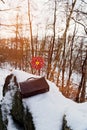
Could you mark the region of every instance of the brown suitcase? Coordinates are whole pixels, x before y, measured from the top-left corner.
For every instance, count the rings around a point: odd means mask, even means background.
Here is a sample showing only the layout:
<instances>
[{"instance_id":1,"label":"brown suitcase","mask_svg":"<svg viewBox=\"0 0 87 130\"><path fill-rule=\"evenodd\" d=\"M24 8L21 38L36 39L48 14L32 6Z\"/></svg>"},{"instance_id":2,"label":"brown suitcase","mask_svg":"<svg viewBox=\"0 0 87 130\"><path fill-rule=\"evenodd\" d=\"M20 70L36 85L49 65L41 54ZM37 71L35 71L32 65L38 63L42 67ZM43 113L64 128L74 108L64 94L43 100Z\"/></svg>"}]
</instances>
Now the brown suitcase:
<instances>
[{"instance_id":1,"label":"brown suitcase","mask_svg":"<svg viewBox=\"0 0 87 130\"><path fill-rule=\"evenodd\" d=\"M44 93L49 91L49 86L47 82L44 77L40 77L42 78L30 78L23 82L21 82L19 83L20 87L21 93L22 98L25 98L39 94Z\"/></svg>"}]
</instances>

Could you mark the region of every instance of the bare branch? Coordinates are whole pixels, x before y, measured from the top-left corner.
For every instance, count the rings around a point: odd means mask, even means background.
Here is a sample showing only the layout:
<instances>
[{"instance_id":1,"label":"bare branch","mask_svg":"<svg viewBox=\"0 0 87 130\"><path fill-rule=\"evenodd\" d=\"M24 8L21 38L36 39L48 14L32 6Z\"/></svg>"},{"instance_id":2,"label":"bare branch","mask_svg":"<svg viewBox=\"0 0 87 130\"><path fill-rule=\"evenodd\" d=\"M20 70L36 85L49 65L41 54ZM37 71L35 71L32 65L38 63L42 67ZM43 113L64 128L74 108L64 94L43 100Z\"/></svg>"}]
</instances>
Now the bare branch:
<instances>
[{"instance_id":1,"label":"bare branch","mask_svg":"<svg viewBox=\"0 0 87 130\"><path fill-rule=\"evenodd\" d=\"M87 2L83 0L81 1L84 2L86 5L87 3Z\"/></svg>"},{"instance_id":2,"label":"bare branch","mask_svg":"<svg viewBox=\"0 0 87 130\"><path fill-rule=\"evenodd\" d=\"M84 15L87 15L87 12L84 12L77 9L78 10L74 10L74 12L80 13Z\"/></svg>"},{"instance_id":3,"label":"bare branch","mask_svg":"<svg viewBox=\"0 0 87 130\"><path fill-rule=\"evenodd\" d=\"M87 34L87 29L85 25L80 22L76 20L72 17L73 20L77 23L83 26L84 28L85 33Z\"/></svg>"},{"instance_id":4,"label":"bare branch","mask_svg":"<svg viewBox=\"0 0 87 130\"><path fill-rule=\"evenodd\" d=\"M7 27L15 27L17 25L15 24L4 24L0 23L0 26ZM19 27L25 26L29 26L29 24L18 24Z\"/></svg>"},{"instance_id":5,"label":"bare branch","mask_svg":"<svg viewBox=\"0 0 87 130\"><path fill-rule=\"evenodd\" d=\"M4 4L6 3L2 0L1 0Z\"/></svg>"},{"instance_id":6,"label":"bare branch","mask_svg":"<svg viewBox=\"0 0 87 130\"><path fill-rule=\"evenodd\" d=\"M1 11L9 11L17 9L18 9L22 6L18 6L18 7L8 9L0 10Z\"/></svg>"}]
</instances>

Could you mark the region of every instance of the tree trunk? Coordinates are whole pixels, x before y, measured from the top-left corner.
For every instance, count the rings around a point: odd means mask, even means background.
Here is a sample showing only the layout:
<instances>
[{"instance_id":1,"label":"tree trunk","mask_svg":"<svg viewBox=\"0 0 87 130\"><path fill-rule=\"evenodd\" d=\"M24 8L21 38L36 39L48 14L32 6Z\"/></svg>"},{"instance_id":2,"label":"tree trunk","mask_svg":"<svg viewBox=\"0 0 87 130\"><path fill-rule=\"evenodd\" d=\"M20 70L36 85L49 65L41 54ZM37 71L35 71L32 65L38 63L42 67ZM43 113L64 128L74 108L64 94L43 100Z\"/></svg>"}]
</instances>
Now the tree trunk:
<instances>
[{"instance_id":1,"label":"tree trunk","mask_svg":"<svg viewBox=\"0 0 87 130\"><path fill-rule=\"evenodd\" d=\"M53 37L53 41L50 47L50 52L48 56L48 61L47 74L47 79L52 78L48 76L50 75L49 74L51 70L51 66L52 60L53 52L55 41L56 27L56 14L57 8L57 4L56 0L55 1L54 5L55 3L54 7L55 5L54 10L54 17L53 30L53 34L54 32Z\"/></svg>"},{"instance_id":2,"label":"tree trunk","mask_svg":"<svg viewBox=\"0 0 87 130\"><path fill-rule=\"evenodd\" d=\"M82 67L82 74L81 81L78 88L78 91L76 99L77 102L84 102L85 101L85 97L86 87L86 71L87 67L86 69L87 65L87 50L86 52L86 56L83 62Z\"/></svg>"},{"instance_id":3,"label":"tree trunk","mask_svg":"<svg viewBox=\"0 0 87 130\"><path fill-rule=\"evenodd\" d=\"M28 14L29 20L30 32L30 39L31 49L32 57L34 57L34 48L33 42L32 29L32 25L31 16L30 12L31 14L30 5L30 0L28 0Z\"/></svg>"}]
</instances>

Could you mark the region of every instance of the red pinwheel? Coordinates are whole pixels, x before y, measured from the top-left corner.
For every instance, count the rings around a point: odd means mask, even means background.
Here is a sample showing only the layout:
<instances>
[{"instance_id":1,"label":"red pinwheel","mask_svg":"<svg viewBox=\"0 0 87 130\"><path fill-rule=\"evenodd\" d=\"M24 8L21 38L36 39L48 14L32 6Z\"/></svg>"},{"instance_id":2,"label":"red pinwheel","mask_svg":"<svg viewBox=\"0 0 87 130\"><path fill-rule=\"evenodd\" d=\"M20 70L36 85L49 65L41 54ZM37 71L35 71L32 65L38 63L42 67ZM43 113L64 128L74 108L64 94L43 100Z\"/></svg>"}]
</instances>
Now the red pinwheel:
<instances>
[{"instance_id":1,"label":"red pinwheel","mask_svg":"<svg viewBox=\"0 0 87 130\"><path fill-rule=\"evenodd\" d=\"M32 68L37 69L35 70L40 70L44 65L44 61L43 57L38 57L40 56L36 57L33 57L31 62Z\"/></svg>"}]
</instances>

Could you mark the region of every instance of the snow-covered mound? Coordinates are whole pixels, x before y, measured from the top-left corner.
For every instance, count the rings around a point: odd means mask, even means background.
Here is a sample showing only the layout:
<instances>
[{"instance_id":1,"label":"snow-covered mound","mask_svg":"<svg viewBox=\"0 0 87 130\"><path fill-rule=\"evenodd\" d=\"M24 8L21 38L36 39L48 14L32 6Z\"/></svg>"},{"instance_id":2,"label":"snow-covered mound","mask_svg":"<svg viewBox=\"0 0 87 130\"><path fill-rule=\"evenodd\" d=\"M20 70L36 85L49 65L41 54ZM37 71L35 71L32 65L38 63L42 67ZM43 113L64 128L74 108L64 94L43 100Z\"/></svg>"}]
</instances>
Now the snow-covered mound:
<instances>
[{"instance_id":1,"label":"snow-covered mound","mask_svg":"<svg viewBox=\"0 0 87 130\"><path fill-rule=\"evenodd\" d=\"M33 117L33 120L35 124L36 130L61 130L62 126L62 122L64 114L66 115L67 122L73 130L87 130L87 103L78 104L69 99L65 98L59 91L55 84L49 81L47 81L50 87L50 91L44 94L41 94L36 96L30 97L26 99L23 99L24 104L28 106L29 107ZM17 76L18 82L21 81L22 81L32 76L32 75L29 74L21 71L14 71L13 74Z\"/></svg>"},{"instance_id":2,"label":"snow-covered mound","mask_svg":"<svg viewBox=\"0 0 87 130\"><path fill-rule=\"evenodd\" d=\"M42 94L41 94L24 99L23 100L24 107L26 108L26 106L27 106L32 114L33 120L35 126L35 130L62 130L63 120L64 115L66 115L67 125L73 130L87 130L87 103L83 103L79 104L74 102L71 100L64 97L59 91L57 86L53 83L47 80L48 83L50 88L49 92ZM26 80L28 78L33 76L36 77L35 75L29 74L25 72L17 70L16 70L12 72L17 78L17 81L20 82ZM8 127L11 128L11 127L12 126ZM11 130L13 130L12 128Z\"/></svg>"}]
</instances>

